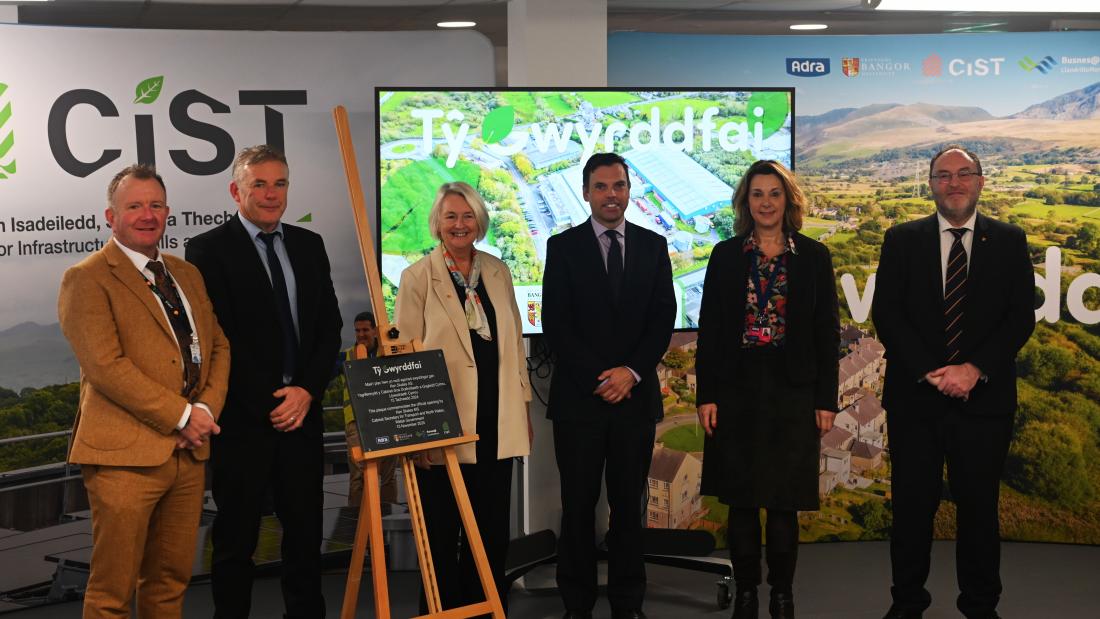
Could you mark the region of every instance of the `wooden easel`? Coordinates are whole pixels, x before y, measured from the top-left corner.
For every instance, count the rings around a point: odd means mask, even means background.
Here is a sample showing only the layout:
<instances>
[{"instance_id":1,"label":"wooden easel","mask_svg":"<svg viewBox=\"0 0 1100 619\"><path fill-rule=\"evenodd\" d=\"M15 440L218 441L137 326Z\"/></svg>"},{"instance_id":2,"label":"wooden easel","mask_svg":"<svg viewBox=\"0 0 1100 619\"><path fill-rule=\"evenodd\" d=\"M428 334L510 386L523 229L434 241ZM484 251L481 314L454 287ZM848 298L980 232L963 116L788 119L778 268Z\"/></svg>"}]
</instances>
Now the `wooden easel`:
<instances>
[{"instance_id":1,"label":"wooden easel","mask_svg":"<svg viewBox=\"0 0 1100 619\"><path fill-rule=\"evenodd\" d=\"M399 458L404 475L410 516L429 613L418 618L456 619L491 614L494 619L506 619L464 483L455 451L457 445L476 442L477 434L365 453L358 447L352 447L352 460L364 466L365 489L359 515L340 619L354 619L366 546L370 542L376 619L390 619L388 585L382 535L378 461L382 458L394 456ZM435 449L442 450L449 479L486 600L480 603L447 610L442 609L412 456ZM382 295L374 243L365 209L365 204L345 107L337 106L333 111L367 283L380 337L379 350L383 356L405 354L419 350L419 342L402 343L397 341L399 335L389 322ZM356 346L356 359L367 356L364 347Z\"/></svg>"}]
</instances>

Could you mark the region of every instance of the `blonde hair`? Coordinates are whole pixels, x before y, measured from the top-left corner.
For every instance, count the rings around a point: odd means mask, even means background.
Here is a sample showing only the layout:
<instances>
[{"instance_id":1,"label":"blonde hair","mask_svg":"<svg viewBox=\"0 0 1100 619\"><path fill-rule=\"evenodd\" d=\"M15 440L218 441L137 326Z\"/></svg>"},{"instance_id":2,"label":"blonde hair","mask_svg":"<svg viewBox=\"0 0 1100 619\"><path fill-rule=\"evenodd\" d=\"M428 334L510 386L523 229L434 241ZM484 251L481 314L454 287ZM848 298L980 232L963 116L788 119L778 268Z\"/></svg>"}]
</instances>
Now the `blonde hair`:
<instances>
[{"instance_id":1,"label":"blonde hair","mask_svg":"<svg viewBox=\"0 0 1100 619\"><path fill-rule=\"evenodd\" d=\"M442 204L447 195L457 195L464 198L473 212L478 226L477 241L481 241L486 236L489 224L489 218L487 208L482 198L472 186L467 183L460 181L456 182L444 183L437 192L428 217L429 230L431 235L436 239L442 241L442 234L440 229Z\"/></svg>"},{"instance_id":2,"label":"blonde hair","mask_svg":"<svg viewBox=\"0 0 1100 619\"><path fill-rule=\"evenodd\" d=\"M806 204L806 198L798 184L794 174L779 162L772 160L759 160L752 164L742 178L732 199L733 208L735 212L734 233L739 236L746 234L753 230L755 224L748 205L749 191L752 179L758 175L772 175L778 177L783 187L787 202L784 210L783 223L784 232L789 233L801 230L803 215Z\"/></svg>"}]
</instances>

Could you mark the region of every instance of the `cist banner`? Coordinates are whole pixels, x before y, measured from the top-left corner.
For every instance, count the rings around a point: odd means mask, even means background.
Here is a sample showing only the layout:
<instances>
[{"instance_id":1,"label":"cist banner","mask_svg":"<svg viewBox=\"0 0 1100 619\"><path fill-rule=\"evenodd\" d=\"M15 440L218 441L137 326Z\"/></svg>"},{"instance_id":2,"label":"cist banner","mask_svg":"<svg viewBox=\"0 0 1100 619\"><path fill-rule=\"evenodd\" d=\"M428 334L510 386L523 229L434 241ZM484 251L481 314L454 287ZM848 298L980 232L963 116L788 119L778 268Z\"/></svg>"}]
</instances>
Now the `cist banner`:
<instances>
[{"instance_id":1,"label":"cist banner","mask_svg":"<svg viewBox=\"0 0 1100 619\"><path fill-rule=\"evenodd\" d=\"M348 108L364 187L374 188L375 86L385 84L492 86L494 82L493 48L482 35L471 32L373 32L333 33L125 30L0 25L0 39L10 59L0 67L0 288L0 437L42 433L70 428L75 410L79 369L57 325L57 289L64 270L104 244L111 234L103 217L107 183L122 167L137 161L156 164L166 183L171 214L161 249L182 257L187 239L218 224L237 211L228 191L231 159L239 148L266 142L285 147L291 168L289 206L283 220L311 229L323 236L332 264L332 273L350 341L352 317L370 307L331 110L338 104ZM15 444L0 450L0 471L59 461L64 457L65 438ZM374 191L368 191L368 218L375 219Z\"/></svg>"},{"instance_id":2,"label":"cist banner","mask_svg":"<svg viewBox=\"0 0 1100 619\"><path fill-rule=\"evenodd\" d=\"M796 88L794 165L813 204L803 231L829 245L837 271L843 327L838 426L821 441L819 486L823 509L800 515L802 540L885 539L891 522L889 434L880 398L886 361L869 317L882 232L896 222L935 211L927 188L928 160L943 145L958 141L980 154L987 180L979 210L1026 229L1040 297L1035 334L1018 357L1020 404L1002 490L1002 534L1009 539L1100 544L1100 277L1100 32L885 36L706 36L618 33L609 37L609 86L710 87L733 84ZM666 418L660 425L649 482L651 526L709 529L724 543L725 506L697 493L703 436L694 420L694 335L678 334L660 370L666 394ZM938 536L954 535L953 503L945 500L936 521Z\"/></svg>"}]
</instances>

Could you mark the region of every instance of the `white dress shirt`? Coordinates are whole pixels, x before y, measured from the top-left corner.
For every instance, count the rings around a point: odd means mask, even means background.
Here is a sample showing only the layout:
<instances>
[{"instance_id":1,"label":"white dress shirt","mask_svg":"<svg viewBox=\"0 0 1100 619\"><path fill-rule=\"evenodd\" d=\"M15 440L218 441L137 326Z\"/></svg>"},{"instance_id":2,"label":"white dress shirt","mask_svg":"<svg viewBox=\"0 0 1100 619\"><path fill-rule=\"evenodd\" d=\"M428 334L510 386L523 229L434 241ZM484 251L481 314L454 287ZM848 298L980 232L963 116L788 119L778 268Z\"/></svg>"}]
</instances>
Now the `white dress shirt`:
<instances>
[{"instance_id":1,"label":"white dress shirt","mask_svg":"<svg viewBox=\"0 0 1100 619\"><path fill-rule=\"evenodd\" d=\"M153 282L155 277L152 271L147 268L149 261L159 262L164 265L166 273L170 273L159 252L154 260L125 246L115 237L115 242L122 251L147 281ZM176 289L185 310L192 331L197 337L198 333L191 310L190 304L182 287L177 284ZM182 429L186 426L192 411L192 403L185 406L182 416L176 426L177 429ZM171 327L171 322L161 300L150 289L149 293L155 297L157 308L160 308L167 324ZM204 404L196 401L195 406L199 406L213 418L212 411ZM184 366L181 352L181 368Z\"/></svg>"}]
</instances>

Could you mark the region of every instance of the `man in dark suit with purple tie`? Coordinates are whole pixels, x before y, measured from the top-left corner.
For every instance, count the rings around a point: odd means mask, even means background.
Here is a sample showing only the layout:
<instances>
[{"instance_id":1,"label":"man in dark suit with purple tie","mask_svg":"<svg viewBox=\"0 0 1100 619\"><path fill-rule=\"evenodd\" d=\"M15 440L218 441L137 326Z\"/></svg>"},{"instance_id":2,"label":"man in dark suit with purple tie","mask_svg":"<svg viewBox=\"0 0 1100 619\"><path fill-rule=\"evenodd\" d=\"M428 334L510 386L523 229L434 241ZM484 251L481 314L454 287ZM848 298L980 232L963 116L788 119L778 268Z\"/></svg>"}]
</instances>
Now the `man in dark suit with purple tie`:
<instances>
[{"instance_id":1,"label":"man in dark suit with purple tie","mask_svg":"<svg viewBox=\"0 0 1100 619\"><path fill-rule=\"evenodd\" d=\"M879 339L886 348L887 366L884 391L892 466L893 520L891 535L893 602L886 619L919 619L932 600L924 586L929 572L933 521L942 493L942 471L946 461L950 495L957 508L958 609L969 619L994 619L1000 594L998 505L1000 478L1009 446L1017 402L1015 357L1034 329L1034 274L1023 229L978 214L976 206L985 181L979 157L962 146L948 145L931 158L929 185L938 213L893 227L884 235L872 311Z\"/></svg>"},{"instance_id":2,"label":"man in dark suit with purple tie","mask_svg":"<svg viewBox=\"0 0 1100 619\"><path fill-rule=\"evenodd\" d=\"M595 508L601 493L600 478L605 478L611 515L608 535L608 593L613 619L645 619L642 609L646 580L642 549L643 492L651 460L656 422L664 415L656 367L669 345L676 310L666 238L625 220L624 214L630 200L630 180L625 160L615 153L598 153L589 159L582 172L584 198L588 201L593 215L586 222L549 238L543 289L543 329L556 359L547 414L552 421L556 456L561 482L562 520L558 554L557 582L569 619L590 619L597 593Z\"/></svg>"}]
</instances>

